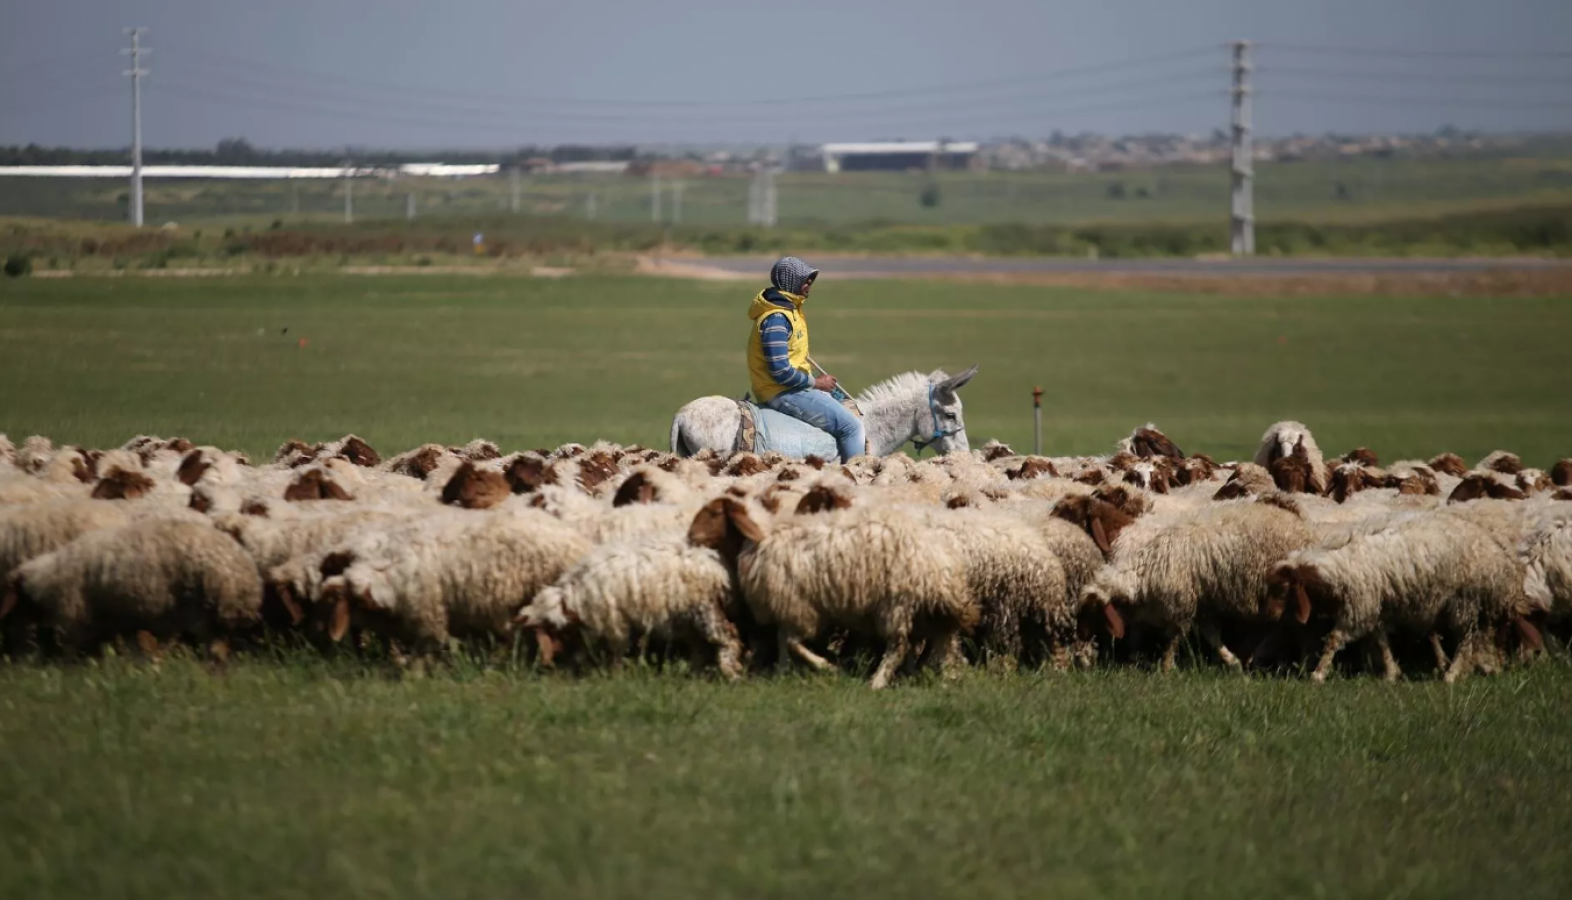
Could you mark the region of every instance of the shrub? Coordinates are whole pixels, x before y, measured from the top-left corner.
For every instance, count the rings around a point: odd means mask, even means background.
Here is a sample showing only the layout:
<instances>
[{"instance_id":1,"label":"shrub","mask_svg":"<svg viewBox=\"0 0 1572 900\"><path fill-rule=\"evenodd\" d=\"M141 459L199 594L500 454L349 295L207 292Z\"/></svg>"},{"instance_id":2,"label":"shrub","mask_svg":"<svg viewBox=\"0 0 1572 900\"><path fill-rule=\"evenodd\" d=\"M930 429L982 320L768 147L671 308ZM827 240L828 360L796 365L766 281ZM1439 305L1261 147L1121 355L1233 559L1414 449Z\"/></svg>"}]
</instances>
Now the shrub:
<instances>
[{"instance_id":1,"label":"shrub","mask_svg":"<svg viewBox=\"0 0 1572 900\"><path fill-rule=\"evenodd\" d=\"M4 272L7 276L15 278L31 275L32 270L32 261L30 256L22 253L13 253L8 256L4 264Z\"/></svg>"},{"instance_id":2,"label":"shrub","mask_svg":"<svg viewBox=\"0 0 1572 900\"><path fill-rule=\"evenodd\" d=\"M920 205L926 208L935 208L940 205L942 198L940 189L937 184L931 184L923 188L919 196Z\"/></svg>"}]
</instances>

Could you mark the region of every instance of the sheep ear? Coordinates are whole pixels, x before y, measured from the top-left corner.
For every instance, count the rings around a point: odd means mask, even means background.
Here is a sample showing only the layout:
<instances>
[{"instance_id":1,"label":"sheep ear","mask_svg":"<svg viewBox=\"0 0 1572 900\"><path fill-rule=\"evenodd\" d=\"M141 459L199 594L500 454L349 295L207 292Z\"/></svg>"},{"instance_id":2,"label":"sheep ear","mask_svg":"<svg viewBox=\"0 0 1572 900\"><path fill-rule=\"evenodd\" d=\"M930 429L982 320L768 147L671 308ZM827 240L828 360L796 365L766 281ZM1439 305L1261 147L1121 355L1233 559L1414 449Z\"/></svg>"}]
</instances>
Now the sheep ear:
<instances>
[{"instance_id":1,"label":"sheep ear","mask_svg":"<svg viewBox=\"0 0 1572 900\"><path fill-rule=\"evenodd\" d=\"M1305 586L1301 583L1295 583L1296 611L1296 621L1302 625L1308 623L1311 613L1311 604Z\"/></svg>"},{"instance_id":2,"label":"sheep ear","mask_svg":"<svg viewBox=\"0 0 1572 900\"><path fill-rule=\"evenodd\" d=\"M350 601L347 592L340 592L334 606L329 632L330 639L335 643L341 641L349 629L351 622L351 616Z\"/></svg>"},{"instance_id":3,"label":"sheep ear","mask_svg":"<svg viewBox=\"0 0 1572 900\"><path fill-rule=\"evenodd\" d=\"M1532 650L1537 652L1543 650L1543 639L1538 629L1524 616L1520 614L1514 614L1513 619L1516 627L1525 644Z\"/></svg>"},{"instance_id":4,"label":"sheep ear","mask_svg":"<svg viewBox=\"0 0 1572 900\"><path fill-rule=\"evenodd\" d=\"M763 541L765 537L764 529L753 520L746 507L742 504L728 498L724 502L727 516L730 521L747 540L757 543Z\"/></svg>"},{"instance_id":5,"label":"sheep ear","mask_svg":"<svg viewBox=\"0 0 1572 900\"><path fill-rule=\"evenodd\" d=\"M1099 518L1093 517L1090 522L1090 526L1091 536L1105 557L1111 553L1111 544L1107 537L1105 527Z\"/></svg>"},{"instance_id":6,"label":"sheep ear","mask_svg":"<svg viewBox=\"0 0 1572 900\"><path fill-rule=\"evenodd\" d=\"M1111 602L1103 606L1103 613L1112 637L1117 640L1122 640L1125 635L1125 624L1121 615Z\"/></svg>"},{"instance_id":7,"label":"sheep ear","mask_svg":"<svg viewBox=\"0 0 1572 900\"><path fill-rule=\"evenodd\" d=\"M557 653L557 643L547 631L541 627L532 628L536 645L538 660L541 665L549 668L554 666L554 660Z\"/></svg>"},{"instance_id":8,"label":"sheep ear","mask_svg":"<svg viewBox=\"0 0 1572 900\"><path fill-rule=\"evenodd\" d=\"M293 591L289 584L280 582L274 585L275 594L291 619L292 624L298 626L305 618L303 610L293 596Z\"/></svg>"},{"instance_id":9,"label":"sheep ear","mask_svg":"<svg viewBox=\"0 0 1572 900\"><path fill-rule=\"evenodd\" d=\"M688 532L688 542L694 546L718 549L724 543L727 525L727 518L724 500L718 499L710 502L698 511L691 523Z\"/></svg>"},{"instance_id":10,"label":"sheep ear","mask_svg":"<svg viewBox=\"0 0 1572 900\"><path fill-rule=\"evenodd\" d=\"M978 372L979 364L974 364L963 372L950 377L935 385L936 391L953 393L969 382Z\"/></svg>"}]
</instances>

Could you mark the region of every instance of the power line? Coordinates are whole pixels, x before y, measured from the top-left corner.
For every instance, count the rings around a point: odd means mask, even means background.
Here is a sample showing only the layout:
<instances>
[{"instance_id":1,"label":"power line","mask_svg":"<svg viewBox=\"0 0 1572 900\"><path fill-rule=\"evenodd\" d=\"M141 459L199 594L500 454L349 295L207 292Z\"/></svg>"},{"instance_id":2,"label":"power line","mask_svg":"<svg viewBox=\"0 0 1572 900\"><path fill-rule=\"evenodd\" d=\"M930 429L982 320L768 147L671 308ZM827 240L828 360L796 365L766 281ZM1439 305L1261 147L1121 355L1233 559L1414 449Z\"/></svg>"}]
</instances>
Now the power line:
<instances>
[{"instance_id":1,"label":"power line","mask_svg":"<svg viewBox=\"0 0 1572 900\"><path fill-rule=\"evenodd\" d=\"M814 116L817 121L880 119L913 112L928 112L955 109L973 113L981 108L1014 109L1047 96L1064 98L1111 94L1206 79L1221 79L1223 71L1210 67L1198 70L1152 75L1117 82L1046 92L1039 90L1018 97L1000 96L967 100L889 104L872 111L833 110ZM654 111L635 111L623 113L576 113L505 110L476 105L414 100L400 103L401 109L445 119L471 115L506 118L513 115L528 115L533 121L620 122L651 120L692 124L710 122L743 123L776 122L780 114L708 112L676 115ZM239 98L257 97L275 103L279 101L277 88L264 82L205 77L198 85L173 76L165 69L167 83L199 90L224 90ZM358 111L368 104L385 102L328 87L311 91L303 100L316 107Z\"/></svg>"},{"instance_id":2,"label":"power line","mask_svg":"<svg viewBox=\"0 0 1572 900\"><path fill-rule=\"evenodd\" d=\"M1373 56L1415 58L1473 59L1572 59L1572 50L1518 51L1453 50L1347 47L1269 42L1259 42L1256 46L1269 48L1273 50L1334 56Z\"/></svg>"},{"instance_id":3,"label":"power line","mask_svg":"<svg viewBox=\"0 0 1572 900\"><path fill-rule=\"evenodd\" d=\"M1320 78L1345 80L1416 81L1431 83L1438 81L1459 81L1483 83L1522 84L1572 84L1572 75L1558 76L1501 74L1384 72L1349 70L1341 70L1272 65L1258 67L1257 71L1270 75L1277 74L1310 75Z\"/></svg>"},{"instance_id":4,"label":"power line","mask_svg":"<svg viewBox=\"0 0 1572 900\"><path fill-rule=\"evenodd\" d=\"M422 127L459 128L518 136L525 124L494 119L456 118L450 117L443 119L323 106L301 101L283 101L188 85L182 82L161 80L161 91L172 95L211 102L244 105L253 108L379 123ZM942 108L926 108L914 116L894 117L878 115L857 117L856 125L874 124L884 131L935 131L981 123L995 125L1006 119L1029 120L1052 116L1156 106L1201 99L1214 99L1224 94L1219 91L1190 92L1178 95L1146 96L1122 102L1105 102L1067 107L1027 108L965 116L950 115ZM722 116L706 121L684 121L686 125L727 125L738 121L736 117ZM613 124L634 125L658 124L660 120L646 121L612 120ZM964 108L975 112L976 104Z\"/></svg>"},{"instance_id":5,"label":"power line","mask_svg":"<svg viewBox=\"0 0 1572 900\"><path fill-rule=\"evenodd\" d=\"M1471 106L1498 109L1572 109L1572 102L1524 102L1483 98L1458 97L1453 95L1407 96L1362 93L1356 94L1347 94L1297 91L1293 90L1270 90L1256 92L1274 98L1308 99L1338 102L1360 102L1405 103Z\"/></svg>"},{"instance_id":6,"label":"power line","mask_svg":"<svg viewBox=\"0 0 1572 900\"><path fill-rule=\"evenodd\" d=\"M819 104L885 99L904 96L924 97L936 94L959 93L1011 85L1038 84L1045 80L1071 78L1101 72L1149 66L1153 64L1210 55L1216 51L1206 47L1027 74L975 81L842 94L726 100L718 99L689 100L588 98L584 97L548 97L537 95L505 95L375 81L295 68L287 69L252 61L217 55L182 45L179 50L183 55L229 69L248 69L291 81L309 80L312 91L327 84L362 88L380 94L397 94L403 101L416 96L525 105L529 104L650 108L655 107L736 107L741 106Z\"/></svg>"}]
</instances>

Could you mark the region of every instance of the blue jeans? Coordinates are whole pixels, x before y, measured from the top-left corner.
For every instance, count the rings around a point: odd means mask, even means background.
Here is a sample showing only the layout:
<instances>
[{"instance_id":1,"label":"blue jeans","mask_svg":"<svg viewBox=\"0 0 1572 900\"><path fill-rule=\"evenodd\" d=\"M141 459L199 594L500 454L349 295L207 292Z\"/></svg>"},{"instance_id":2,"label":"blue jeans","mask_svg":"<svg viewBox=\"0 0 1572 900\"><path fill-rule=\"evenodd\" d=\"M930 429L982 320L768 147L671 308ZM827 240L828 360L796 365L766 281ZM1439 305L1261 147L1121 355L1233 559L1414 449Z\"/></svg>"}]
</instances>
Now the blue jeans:
<instances>
[{"instance_id":1,"label":"blue jeans","mask_svg":"<svg viewBox=\"0 0 1572 900\"><path fill-rule=\"evenodd\" d=\"M792 417L834 436L842 462L865 453L865 431L861 420L844 407L828 393L815 389L806 389L780 394L764 405L768 408Z\"/></svg>"}]
</instances>

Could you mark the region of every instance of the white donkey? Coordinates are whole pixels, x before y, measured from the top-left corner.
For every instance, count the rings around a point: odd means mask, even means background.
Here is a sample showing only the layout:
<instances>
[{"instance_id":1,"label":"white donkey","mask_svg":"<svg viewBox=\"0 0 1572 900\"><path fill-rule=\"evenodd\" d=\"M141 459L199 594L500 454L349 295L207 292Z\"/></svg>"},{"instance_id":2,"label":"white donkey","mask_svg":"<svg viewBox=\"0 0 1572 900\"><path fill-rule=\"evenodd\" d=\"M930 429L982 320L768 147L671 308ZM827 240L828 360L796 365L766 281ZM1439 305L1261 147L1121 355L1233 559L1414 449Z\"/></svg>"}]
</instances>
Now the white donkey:
<instances>
[{"instance_id":1,"label":"white donkey","mask_svg":"<svg viewBox=\"0 0 1572 900\"><path fill-rule=\"evenodd\" d=\"M870 455L887 456L911 440L920 451L932 446L938 454L970 450L958 390L974 377L979 367L975 365L952 377L940 370L927 375L917 372L903 373L867 388L855 400L862 413ZM688 457L706 448L726 455L734 450L743 419L736 400L721 396L710 396L691 401L677 412L670 431L672 452ZM817 455L831 461L838 456L832 436L771 409L757 408L754 412L757 435L756 451L776 450L795 456Z\"/></svg>"}]
</instances>

